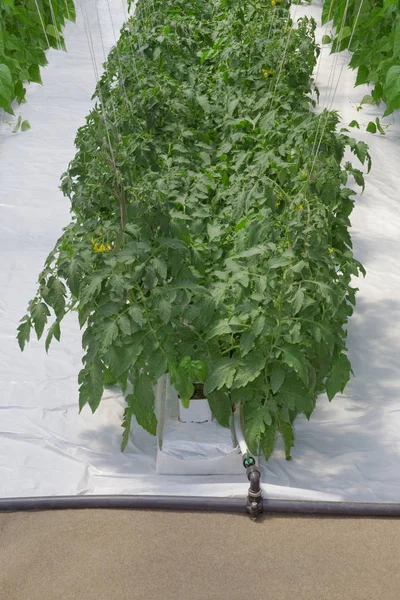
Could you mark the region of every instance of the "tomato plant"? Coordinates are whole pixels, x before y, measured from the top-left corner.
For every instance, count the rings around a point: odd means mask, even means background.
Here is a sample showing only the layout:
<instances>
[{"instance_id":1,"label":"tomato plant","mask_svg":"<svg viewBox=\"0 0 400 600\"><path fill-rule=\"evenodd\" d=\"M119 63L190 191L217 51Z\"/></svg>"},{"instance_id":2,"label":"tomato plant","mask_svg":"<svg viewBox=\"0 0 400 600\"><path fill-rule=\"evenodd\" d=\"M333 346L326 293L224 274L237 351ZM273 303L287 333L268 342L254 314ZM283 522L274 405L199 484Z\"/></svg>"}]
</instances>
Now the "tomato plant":
<instances>
[{"instance_id":1,"label":"tomato plant","mask_svg":"<svg viewBox=\"0 0 400 600\"><path fill-rule=\"evenodd\" d=\"M357 69L356 86L367 83L373 85L373 89L370 95L365 96L362 102L379 105L383 100L386 104L385 116L391 113L395 110L400 108L400 0L325 0L322 18L324 24L332 19L336 31L333 40L332 51L341 51L347 48L353 53L350 63L351 68ZM330 41L330 37L324 41Z\"/></svg>"},{"instance_id":2,"label":"tomato plant","mask_svg":"<svg viewBox=\"0 0 400 600\"><path fill-rule=\"evenodd\" d=\"M194 391L193 378L201 378L213 413L219 422L227 426L233 402L243 402L247 440L254 452L260 442L266 458L270 457L278 431L284 438L288 459L293 442L292 423L299 412L311 417L318 393L326 391L330 399L346 385L352 371L346 353L346 324L356 297L350 281L363 267L353 258L348 230L354 192L345 185L350 176L363 186L363 173L342 159L348 146L363 163L369 160L367 146L336 130L339 115L325 110L319 117L311 111L312 72L319 52L314 40L315 23L306 17L292 24L288 3L233 0L177 0L172 5L158 0L142 0L121 32L119 42L111 52L96 91L96 104L76 137L77 152L62 180L62 190L71 202L72 218L40 273L38 291L20 325L18 337L22 350L33 328L40 338L50 317L54 320L46 336L46 349L53 338L60 339L60 324L67 310L76 310L83 333L83 367L79 375L79 405L97 409L106 383L116 382L127 396L122 447L127 441L133 415L146 430L156 433L153 385L167 372L183 400L188 403Z\"/></svg>"},{"instance_id":3,"label":"tomato plant","mask_svg":"<svg viewBox=\"0 0 400 600\"><path fill-rule=\"evenodd\" d=\"M75 20L75 10L72 0L0 0L0 108L13 115L11 104L15 100L19 103L24 102L26 90L23 82L32 82L41 83L40 67L47 64L45 52L49 47L65 49L63 37L61 31L66 19Z\"/></svg>"}]
</instances>

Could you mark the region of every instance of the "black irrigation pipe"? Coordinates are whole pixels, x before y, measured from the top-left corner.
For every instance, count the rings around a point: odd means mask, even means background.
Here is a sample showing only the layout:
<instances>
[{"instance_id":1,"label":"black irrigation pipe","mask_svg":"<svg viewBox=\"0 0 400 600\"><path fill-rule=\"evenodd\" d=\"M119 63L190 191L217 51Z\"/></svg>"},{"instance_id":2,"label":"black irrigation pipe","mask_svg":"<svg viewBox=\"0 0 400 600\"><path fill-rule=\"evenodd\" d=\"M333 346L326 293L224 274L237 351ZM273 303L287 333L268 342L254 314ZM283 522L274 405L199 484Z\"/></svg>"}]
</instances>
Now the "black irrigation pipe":
<instances>
[{"instance_id":1,"label":"black irrigation pipe","mask_svg":"<svg viewBox=\"0 0 400 600\"><path fill-rule=\"evenodd\" d=\"M248 512L245 498L175 496L126 495L118 496L107 495L99 496L80 496L30 497L0 499L0 512L38 511L49 510L84 509L94 508L101 509L114 509L181 510L211 512L225 512L244 513ZM302 515L307 514L311 515L369 517L400 517L400 504L378 503L336 502L286 500L264 498L262 502L263 513Z\"/></svg>"}]
</instances>

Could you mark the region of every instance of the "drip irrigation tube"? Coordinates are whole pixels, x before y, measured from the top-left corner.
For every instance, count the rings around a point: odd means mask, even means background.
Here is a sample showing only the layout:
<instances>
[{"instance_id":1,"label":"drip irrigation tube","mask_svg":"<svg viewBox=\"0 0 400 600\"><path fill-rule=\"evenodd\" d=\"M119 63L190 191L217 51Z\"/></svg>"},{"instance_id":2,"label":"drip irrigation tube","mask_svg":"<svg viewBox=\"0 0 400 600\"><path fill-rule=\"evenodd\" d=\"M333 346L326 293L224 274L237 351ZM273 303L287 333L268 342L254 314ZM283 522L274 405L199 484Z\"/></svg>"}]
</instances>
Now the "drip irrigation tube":
<instances>
[{"instance_id":1,"label":"drip irrigation tube","mask_svg":"<svg viewBox=\"0 0 400 600\"><path fill-rule=\"evenodd\" d=\"M246 498L240 498L176 496L106 496L89 496L28 497L0 499L0 512L38 511L49 510L84 509L111 509L184 510L210 512L223 512L246 513ZM365 517L400 517L400 504L388 503L327 502L323 501L307 501L272 499L263 498L262 503L264 513L276 514L342 516Z\"/></svg>"}]
</instances>

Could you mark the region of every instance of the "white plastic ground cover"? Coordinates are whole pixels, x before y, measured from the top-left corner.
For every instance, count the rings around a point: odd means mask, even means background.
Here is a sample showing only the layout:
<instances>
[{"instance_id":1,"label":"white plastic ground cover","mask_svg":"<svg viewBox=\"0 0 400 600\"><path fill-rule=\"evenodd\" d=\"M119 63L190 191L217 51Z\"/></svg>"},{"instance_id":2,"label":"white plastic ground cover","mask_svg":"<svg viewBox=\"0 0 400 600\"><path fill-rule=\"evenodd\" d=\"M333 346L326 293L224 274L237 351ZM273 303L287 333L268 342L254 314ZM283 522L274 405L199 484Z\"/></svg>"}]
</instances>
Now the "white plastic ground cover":
<instances>
[{"instance_id":1,"label":"white plastic ground cover","mask_svg":"<svg viewBox=\"0 0 400 600\"><path fill-rule=\"evenodd\" d=\"M58 189L59 178L74 154L73 139L90 108L95 79L82 15L87 18L99 70L103 57L102 39L106 53L115 40L110 17L111 12L116 36L124 17L123 0L77 0L78 21L66 27L67 54L51 50L48 67L43 71L44 86L32 85L28 92L28 103L19 110L32 126L31 132L13 135L5 124L0 129L0 497L81 494L162 494L218 496L244 496L248 486L243 476L162 476L156 474L156 439L135 427L125 454L119 452L123 399L115 392L108 392L95 416L88 409L77 415L77 377L81 356L79 328L73 315L64 323L61 344L54 343L47 357L42 342L32 341L22 355L15 341L15 328L35 290L37 274L64 225L69 222L68 204ZM368 269L367 278L359 281L358 305L349 327L348 347L356 376L343 394L330 403L322 396L310 422L300 418L296 424L296 444L291 462L285 462L281 443L262 473L264 493L272 497L307 499L338 499L400 502L400 261L400 208L399 204L400 126L393 123L384 137L356 131L356 136L369 142L374 165L364 195L359 198L352 218L355 253ZM345 125L355 117L364 124L382 111L365 107L359 115L355 109L366 89L353 89L354 75L347 70L347 55L340 56L333 85L328 84L333 57L325 47L318 74L322 106L327 106L329 96L344 65L333 106L340 111ZM293 7L296 18L306 13L320 19L321 6ZM325 30L318 28L317 34L320 40Z\"/></svg>"}]
</instances>

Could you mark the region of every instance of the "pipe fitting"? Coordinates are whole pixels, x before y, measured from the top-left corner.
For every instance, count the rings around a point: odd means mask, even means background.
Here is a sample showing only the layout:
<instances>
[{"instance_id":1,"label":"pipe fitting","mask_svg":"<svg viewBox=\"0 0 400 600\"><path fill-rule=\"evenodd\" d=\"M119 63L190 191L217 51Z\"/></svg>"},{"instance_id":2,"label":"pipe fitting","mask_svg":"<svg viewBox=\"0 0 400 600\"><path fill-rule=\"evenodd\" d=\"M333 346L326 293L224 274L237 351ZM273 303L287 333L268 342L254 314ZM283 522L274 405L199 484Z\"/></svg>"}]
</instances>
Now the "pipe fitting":
<instances>
[{"instance_id":1,"label":"pipe fitting","mask_svg":"<svg viewBox=\"0 0 400 600\"><path fill-rule=\"evenodd\" d=\"M262 493L260 485L260 478L261 474L258 468L254 463L246 469L246 474L250 483L246 505L246 509L250 516L252 520L256 520L263 512L263 504Z\"/></svg>"}]
</instances>

